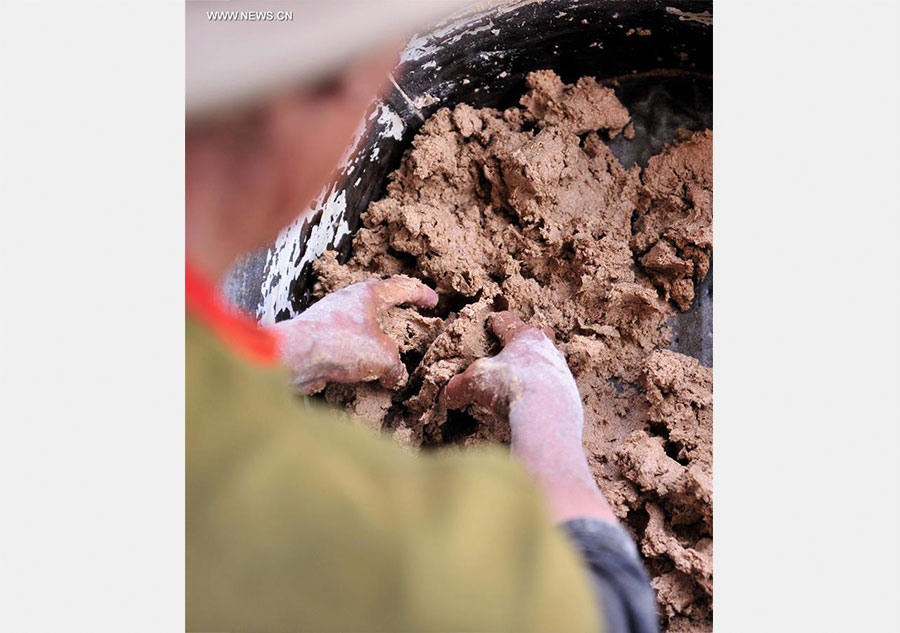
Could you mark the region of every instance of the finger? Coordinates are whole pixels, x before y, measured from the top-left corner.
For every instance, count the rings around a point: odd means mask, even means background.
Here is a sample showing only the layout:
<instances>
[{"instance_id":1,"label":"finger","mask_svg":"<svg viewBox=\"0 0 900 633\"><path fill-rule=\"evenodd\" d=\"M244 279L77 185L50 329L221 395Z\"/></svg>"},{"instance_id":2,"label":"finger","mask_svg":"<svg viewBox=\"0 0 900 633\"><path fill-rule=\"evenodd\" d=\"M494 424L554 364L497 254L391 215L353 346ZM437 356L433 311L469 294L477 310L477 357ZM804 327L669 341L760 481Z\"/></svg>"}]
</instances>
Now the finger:
<instances>
[{"instance_id":1,"label":"finger","mask_svg":"<svg viewBox=\"0 0 900 633\"><path fill-rule=\"evenodd\" d=\"M468 371L455 376L448 382L441 394L439 404L445 408L450 409L459 409L470 403L472 399L469 388L470 382L470 376Z\"/></svg>"},{"instance_id":2,"label":"finger","mask_svg":"<svg viewBox=\"0 0 900 633\"><path fill-rule=\"evenodd\" d=\"M403 386L408 380L408 372L399 355L399 353L395 353L395 357L394 362L389 365L385 371L379 378L379 383L384 387L388 389L393 390Z\"/></svg>"},{"instance_id":3,"label":"finger","mask_svg":"<svg viewBox=\"0 0 900 633\"><path fill-rule=\"evenodd\" d=\"M374 284L374 289L379 301L381 309L406 303L411 303L424 308L434 307L438 301L438 294L419 280L404 276L395 276L388 279L380 280Z\"/></svg>"},{"instance_id":4,"label":"finger","mask_svg":"<svg viewBox=\"0 0 900 633\"><path fill-rule=\"evenodd\" d=\"M296 394L302 396L307 396L315 394L324 389L327 383L325 379L318 378L313 380L303 381L296 381L293 383L293 387Z\"/></svg>"},{"instance_id":5,"label":"finger","mask_svg":"<svg viewBox=\"0 0 900 633\"><path fill-rule=\"evenodd\" d=\"M506 346L510 342L520 333L529 327L520 318L508 311L504 311L490 314L488 318L489 325L494 333L498 336L502 345Z\"/></svg>"},{"instance_id":6,"label":"finger","mask_svg":"<svg viewBox=\"0 0 900 633\"><path fill-rule=\"evenodd\" d=\"M480 406L500 416L507 415L510 400L518 393L517 380L492 358L482 358L474 362L466 371L450 380L443 390L439 401L440 405L448 409L459 409L472 404Z\"/></svg>"},{"instance_id":7,"label":"finger","mask_svg":"<svg viewBox=\"0 0 900 633\"><path fill-rule=\"evenodd\" d=\"M473 403L485 404L490 402L493 398L493 393L498 386L492 378L494 373L491 359L483 358L475 361L461 374L453 377L446 385L441 395L440 404L446 408L458 409Z\"/></svg>"}]
</instances>

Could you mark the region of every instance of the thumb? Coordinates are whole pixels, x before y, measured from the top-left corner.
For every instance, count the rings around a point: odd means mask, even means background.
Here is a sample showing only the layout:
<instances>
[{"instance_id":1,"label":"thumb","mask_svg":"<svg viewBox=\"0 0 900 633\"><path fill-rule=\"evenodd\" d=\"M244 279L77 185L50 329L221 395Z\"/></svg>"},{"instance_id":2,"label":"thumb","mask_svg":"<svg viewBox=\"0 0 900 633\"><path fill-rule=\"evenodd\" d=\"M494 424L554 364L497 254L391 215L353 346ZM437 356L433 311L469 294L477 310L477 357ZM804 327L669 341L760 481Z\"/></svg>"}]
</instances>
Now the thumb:
<instances>
[{"instance_id":1,"label":"thumb","mask_svg":"<svg viewBox=\"0 0 900 633\"><path fill-rule=\"evenodd\" d=\"M517 335L528 327L519 317L508 311L504 311L489 315L488 322L491 329L499 338L504 347L513 340Z\"/></svg>"},{"instance_id":2,"label":"thumb","mask_svg":"<svg viewBox=\"0 0 900 633\"><path fill-rule=\"evenodd\" d=\"M468 387L469 377L466 372L453 377L444 388L439 399L439 405L444 408L449 409L458 409L468 404L471 399L468 393Z\"/></svg>"}]
</instances>

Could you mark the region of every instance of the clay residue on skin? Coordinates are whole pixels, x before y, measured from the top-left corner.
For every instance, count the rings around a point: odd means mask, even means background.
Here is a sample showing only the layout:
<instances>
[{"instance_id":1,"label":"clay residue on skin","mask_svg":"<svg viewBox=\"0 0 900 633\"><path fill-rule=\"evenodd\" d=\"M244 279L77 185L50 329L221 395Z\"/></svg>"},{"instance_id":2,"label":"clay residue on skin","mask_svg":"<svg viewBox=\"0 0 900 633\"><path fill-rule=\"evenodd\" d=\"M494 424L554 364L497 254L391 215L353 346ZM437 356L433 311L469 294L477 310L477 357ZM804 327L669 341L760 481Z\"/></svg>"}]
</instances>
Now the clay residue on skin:
<instances>
[{"instance_id":1,"label":"clay residue on skin","mask_svg":"<svg viewBox=\"0 0 900 633\"><path fill-rule=\"evenodd\" d=\"M696 284L707 274L711 253L712 190L711 131L687 134L652 159L646 169L624 169L600 137L633 134L628 113L611 91L588 77L566 86L550 70L529 74L521 106L501 111L464 105L438 110L423 126L391 178L384 198L371 204L354 239L351 259L343 266L328 252L315 264L317 297L366 278L405 274L422 279L440 293L438 308L425 314L410 308L392 308L382 316L382 328L397 342L411 378L395 394L376 385L328 386L325 396L358 418L365 417L409 447L510 440L508 424L478 409L449 413L438 405L438 397L449 380L479 358L496 354L500 347L485 325L489 313L509 309L532 325L552 329L576 379L585 409L584 445L597 482L642 551L658 593L661 616L668 630L711 628L712 540L712 373L691 358L663 349L671 342L665 320L690 306Z\"/></svg>"}]
</instances>

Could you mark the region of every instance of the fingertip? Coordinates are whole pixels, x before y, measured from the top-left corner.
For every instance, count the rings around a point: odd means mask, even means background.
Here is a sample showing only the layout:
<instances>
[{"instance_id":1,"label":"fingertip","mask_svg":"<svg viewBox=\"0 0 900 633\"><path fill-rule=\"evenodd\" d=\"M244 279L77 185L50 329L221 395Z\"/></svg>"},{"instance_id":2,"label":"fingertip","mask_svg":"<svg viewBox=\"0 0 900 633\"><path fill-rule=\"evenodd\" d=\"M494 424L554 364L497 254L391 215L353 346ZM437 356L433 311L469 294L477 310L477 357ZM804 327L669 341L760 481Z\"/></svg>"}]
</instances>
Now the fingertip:
<instances>
[{"instance_id":1,"label":"fingertip","mask_svg":"<svg viewBox=\"0 0 900 633\"><path fill-rule=\"evenodd\" d=\"M507 311L490 313L487 318L489 327L495 334L499 336L499 330L504 329L505 315L509 314Z\"/></svg>"},{"instance_id":2,"label":"fingertip","mask_svg":"<svg viewBox=\"0 0 900 633\"><path fill-rule=\"evenodd\" d=\"M399 388L406 384L409 376L407 370L398 353L396 357L395 361L379 379L379 383L384 387L391 390Z\"/></svg>"},{"instance_id":3,"label":"fingertip","mask_svg":"<svg viewBox=\"0 0 900 633\"><path fill-rule=\"evenodd\" d=\"M436 292L419 279L398 275L380 281L380 297L384 305L399 305L405 303L411 303L424 308L431 308L437 305L439 298Z\"/></svg>"},{"instance_id":4,"label":"fingertip","mask_svg":"<svg viewBox=\"0 0 900 633\"><path fill-rule=\"evenodd\" d=\"M459 406L461 398L461 393L463 386L463 379L462 374L452 377L442 391L439 400L440 406L449 409L455 409Z\"/></svg>"},{"instance_id":5,"label":"fingertip","mask_svg":"<svg viewBox=\"0 0 900 633\"><path fill-rule=\"evenodd\" d=\"M488 322L491 329L500 339L504 346L522 330L527 327L523 321L517 316L511 312L507 311L493 313L488 316Z\"/></svg>"},{"instance_id":6,"label":"fingertip","mask_svg":"<svg viewBox=\"0 0 900 633\"><path fill-rule=\"evenodd\" d=\"M436 306L439 300L439 297L436 291L431 288L420 281L420 287L419 294L414 301L416 305L425 308L432 308Z\"/></svg>"},{"instance_id":7,"label":"fingertip","mask_svg":"<svg viewBox=\"0 0 900 633\"><path fill-rule=\"evenodd\" d=\"M310 396L315 394L324 389L327 383L325 380L311 380L313 381L300 382L294 383L294 392L300 396Z\"/></svg>"},{"instance_id":8,"label":"fingertip","mask_svg":"<svg viewBox=\"0 0 900 633\"><path fill-rule=\"evenodd\" d=\"M439 300L439 296L437 292L433 289L427 286L425 286L427 293L427 307L432 308L436 306Z\"/></svg>"}]
</instances>

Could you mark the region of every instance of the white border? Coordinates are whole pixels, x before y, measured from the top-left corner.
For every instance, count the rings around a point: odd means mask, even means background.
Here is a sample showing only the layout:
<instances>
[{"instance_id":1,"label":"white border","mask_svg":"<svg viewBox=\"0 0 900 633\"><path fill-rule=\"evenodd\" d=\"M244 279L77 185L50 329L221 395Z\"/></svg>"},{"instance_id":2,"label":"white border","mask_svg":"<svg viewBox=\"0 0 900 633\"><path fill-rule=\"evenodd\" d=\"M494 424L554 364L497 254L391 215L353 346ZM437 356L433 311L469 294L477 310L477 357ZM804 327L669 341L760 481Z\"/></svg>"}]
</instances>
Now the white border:
<instances>
[{"instance_id":1,"label":"white border","mask_svg":"<svg viewBox=\"0 0 900 633\"><path fill-rule=\"evenodd\" d=\"M767 2L715 4L715 330L715 546L717 631L896 631L895 601L898 594L898 290L898 70L897 3ZM0 597L1 630L180 630L184 627L183 341L181 275L183 241L183 7L176 3L126 10L118 3L18 3L0 24L0 57L4 81L0 194L4 314L0 336Z\"/></svg>"}]
</instances>

